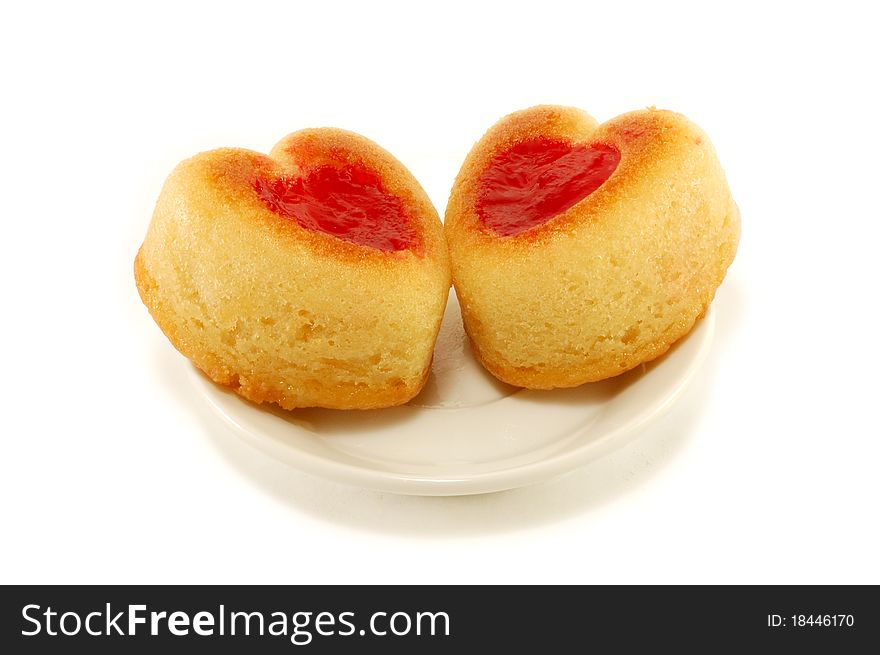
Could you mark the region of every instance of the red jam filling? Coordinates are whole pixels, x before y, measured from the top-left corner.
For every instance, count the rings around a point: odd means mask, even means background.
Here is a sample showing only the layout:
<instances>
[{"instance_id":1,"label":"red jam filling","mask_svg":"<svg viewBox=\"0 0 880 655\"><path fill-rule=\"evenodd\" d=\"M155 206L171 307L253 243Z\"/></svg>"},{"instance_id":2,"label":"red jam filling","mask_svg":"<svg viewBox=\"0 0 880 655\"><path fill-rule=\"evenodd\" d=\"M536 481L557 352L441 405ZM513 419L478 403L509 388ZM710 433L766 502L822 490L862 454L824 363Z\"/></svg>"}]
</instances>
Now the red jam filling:
<instances>
[{"instance_id":1,"label":"red jam filling","mask_svg":"<svg viewBox=\"0 0 880 655\"><path fill-rule=\"evenodd\" d=\"M299 178L279 177L272 179L256 178L253 183L255 191L267 207L283 217L295 220L304 229L326 233L346 241L388 252L416 248L420 240L401 199L388 193L384 188L378 174L361 166L347 166L340 168L321 166Z\"/></svg>"},{"instance_id":2,"label":"red jam filling","mask_svg":"<svg viewBox=\"0 0 880 655\"><path fill-rule=\"evenodd\" d=\"M539 137L518 144L495 157L481 175L478 184L477 212L486 227L501 236L515 235L542 224L573 206L600 187L615 170L620 159L620 152L608 144L574 144L564 141Z\"/></svg>"}]
</instances>

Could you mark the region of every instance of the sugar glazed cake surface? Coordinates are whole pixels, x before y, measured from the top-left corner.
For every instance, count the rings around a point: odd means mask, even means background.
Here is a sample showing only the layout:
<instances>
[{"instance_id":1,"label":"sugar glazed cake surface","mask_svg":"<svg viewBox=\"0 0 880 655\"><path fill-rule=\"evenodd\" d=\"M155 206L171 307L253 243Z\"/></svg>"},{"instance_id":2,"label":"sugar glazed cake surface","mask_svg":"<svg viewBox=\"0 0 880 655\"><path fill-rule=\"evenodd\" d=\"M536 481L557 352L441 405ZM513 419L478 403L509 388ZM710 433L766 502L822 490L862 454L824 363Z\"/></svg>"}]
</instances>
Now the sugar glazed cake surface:
<instances>
[{"instance_id":1,"label":"sugar glazed cake surface","mask_svg":"<svg viewBox=\"0 0 880 655\"><path fill-rule=\"evenodd\" d=\"M652 109L630 112L600 125L585 112L568 107L540 106L509 115L494 125L469 153L453 186L444 221L456 287L466 329L478 358L489 371L506 383L529 388L569 387L614 376L663 354L703 316L736 253L740 230L739 214L711 143L703 131L678 113ZM595 180L570 169L579 161L589 162ZM517 161L533 168L516 175ZM553 196L553 184L572 198ZM526 216L515 222L515 210Z\"/></svg>"},{"instance_id":2,"label":"sugar glazed cake surface","mask_svg":"<svg viewBox=\"0 0 880 655\"><path fill-rule=\"evenodd\" d=\"M297 131L277 144L269 156L241 149L223 149L202 153L178 165L163 187L145 239L135 261L135 277L142 300L172 344L217 383L228 386L250 401L276 403L282 407L375 408L405 403L420 391L429 374L434 346L450 287L449 261L439 216L425 193L407 169L386 151L360 135L332 128Z\"/></svg>"}]
</instances>

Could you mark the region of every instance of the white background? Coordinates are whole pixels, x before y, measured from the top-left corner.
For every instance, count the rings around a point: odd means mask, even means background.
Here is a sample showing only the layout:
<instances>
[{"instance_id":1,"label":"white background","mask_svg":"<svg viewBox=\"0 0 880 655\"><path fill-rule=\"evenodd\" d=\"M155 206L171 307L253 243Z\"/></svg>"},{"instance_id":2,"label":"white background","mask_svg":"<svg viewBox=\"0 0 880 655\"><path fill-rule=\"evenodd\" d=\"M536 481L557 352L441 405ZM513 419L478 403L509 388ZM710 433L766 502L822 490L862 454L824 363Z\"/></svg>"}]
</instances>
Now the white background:
<instances>
[{"instance_id":1,"label":"white background","mask_svg":"<svg viewBox=\"0 0 880 655\"><path fill-rule=\"evenodd\" d=\"M337 7L327 3L157 4L7 3L0 12L2 219L2 413L0 582L770 582L880 582L878 376L878 45L869 3L732 3L724 10L710 4L542 2L524 4L410 3L404 8L365 1ZM743 216L740 252L716 298L717 336L707 364L676 408L627 447L556 482L484 497L414 498L369 492L307 477L250 449L211 414L186 378L186 363L169 345L138 300L130 268L165 176L180 159L217 146L239 146L266 151L282 136L301 127L333 124L375 139L410 166L442 212L454 176L469 147L500 115L538 103L579 105L601 120L648 104L682 111L706 130L716 146Z\"/></svg>"}]
</instances>

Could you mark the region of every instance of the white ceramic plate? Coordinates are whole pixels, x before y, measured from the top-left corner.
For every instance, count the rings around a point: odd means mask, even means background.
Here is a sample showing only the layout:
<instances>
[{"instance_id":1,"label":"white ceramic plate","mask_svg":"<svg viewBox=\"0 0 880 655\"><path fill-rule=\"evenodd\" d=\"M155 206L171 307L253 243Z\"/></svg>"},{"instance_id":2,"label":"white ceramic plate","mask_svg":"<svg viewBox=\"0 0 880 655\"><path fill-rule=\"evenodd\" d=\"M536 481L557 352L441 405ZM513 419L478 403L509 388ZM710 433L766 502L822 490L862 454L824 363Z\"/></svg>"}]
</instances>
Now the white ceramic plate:
<instances>
[{"instance_id":1,"label":"white ceramic plate","mask_svg":"<svg viewBox=\"0 0 880 655\"><path fill-rule=\"evenodd\" d=\"M660 359L616 378L571 389L548 391L521 390L498 382L475 361L463 330L457 300L452 291L435 352L433 371L423 392L406 406L381 410L349 411L314 409L287 411L255 405L215 384L191 366L191 378L213 408L240 436L261 450L305 472L351 484L394 493L425 495L456 495L495 492L551 479L617 448L672 404L704 359L712 339L714 320L711 310L691 334Z\"/></svg>"}]
</instances>

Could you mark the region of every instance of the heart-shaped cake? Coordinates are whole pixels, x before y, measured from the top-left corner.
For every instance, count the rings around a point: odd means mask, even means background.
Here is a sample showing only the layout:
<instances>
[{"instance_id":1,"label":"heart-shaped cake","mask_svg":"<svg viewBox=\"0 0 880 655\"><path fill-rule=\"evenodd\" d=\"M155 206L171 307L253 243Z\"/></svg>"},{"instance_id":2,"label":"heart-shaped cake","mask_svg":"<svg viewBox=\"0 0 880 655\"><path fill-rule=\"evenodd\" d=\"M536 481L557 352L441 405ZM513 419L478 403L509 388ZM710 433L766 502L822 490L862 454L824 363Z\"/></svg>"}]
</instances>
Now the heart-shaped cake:
<instances>
[{"instance_id":1,"label":"heart-shaped cake","mask_svg":"<svg viewBox=\"0 0 880 655\"><path fill-rule=\"evenodd\" d=\"M453 187L445 216L445 228L464 324L478 358L489 371L507 383L529 388L569 387L614 376L663 354L703 316L736 253L740 229L739 214L707 134L680 114L654 109L630 112L601 125L583 111L568 107L540 106L508 115L491 128L467 155Z\"/></svg>"},{"instance_id":2,"label":"heart-shaped cake","mask_svg":"<svg viewBox=\"0 0 880 655\"><path fill-rule=\"evenodd\" d=\"M142 300L173 345L216 382L228 386L251 401L276 403L282 407L374 408L402 404L420 392L429 374L434 345L450 288L449 259L439 216L424 191L406 168L390 154L364 137L335 128L298 131L279 142L269 156L242 149L222 149L203 153L181 163L164 184L145 239L135 261L135 277Z\"/></svg>"}]
</instances>

